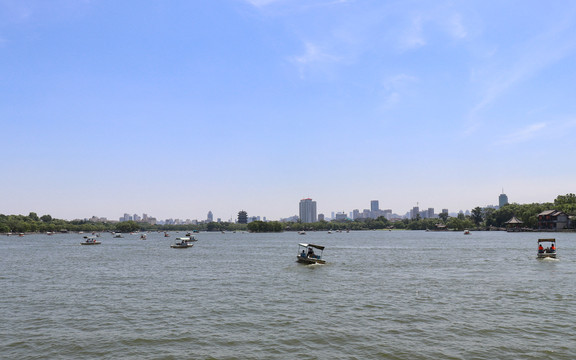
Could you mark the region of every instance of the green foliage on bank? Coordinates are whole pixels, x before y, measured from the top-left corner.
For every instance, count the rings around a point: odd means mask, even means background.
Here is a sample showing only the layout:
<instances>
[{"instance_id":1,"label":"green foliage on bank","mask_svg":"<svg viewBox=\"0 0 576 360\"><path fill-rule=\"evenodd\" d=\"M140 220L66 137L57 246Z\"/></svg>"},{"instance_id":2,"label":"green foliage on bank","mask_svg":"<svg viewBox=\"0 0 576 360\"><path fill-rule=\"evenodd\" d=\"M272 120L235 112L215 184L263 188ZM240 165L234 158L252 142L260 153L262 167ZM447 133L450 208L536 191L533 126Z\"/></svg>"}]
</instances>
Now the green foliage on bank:
<instances>
[{"instance_id":1,"label":"green foliage on bank","mask_svg":"<svg viewBox=\"0 0 576 360\"><path fill-rule=\"evenodd\" d=\"M460 214L456 217L449 217L445 214L440 214L439 218L431 219L405 219L401 221L391 222L382 216L376 219L359 219L351 221L335 222L320 221L313 223L288 223L255 221L247 225L227 222L213 222L194 225L190 224L174 225L155 225L133 221L119 222L93 222L85 220L77 220L69 221L53 218L49 215L38 216L35 212L30 212L28 216L20 215L6 215L0 214L0 233L37 233L67 231L102 232L108 231L125 232L145 231L149 232L160 231L241 231L264 232L299 231L378 230L385 229L395 229L418 230L435 229L439 223L452 230L504 228L506 222L514 216L523 222L526 228L536 229L538 225L537 214L547 210L559 210L571 216L576 216L576 195L571 193L564 195L560 195L551 203L515 204L508 204L499 209L477 207L471 210L471 214L467 216Z\"/></svg>"},{"instance_id":2,"label":"green foliage on bank","mask_svg":"<svg viewBox=\"0 0 576 360\"><path fill-rule=\"evenodd\" d=\"M259 233L266 232L282 232L284 229L283 224L277 221L268 222L258 221L254 221L250 223L247 226L248 231L253 232Z\"/></svg>"}]
</instances>

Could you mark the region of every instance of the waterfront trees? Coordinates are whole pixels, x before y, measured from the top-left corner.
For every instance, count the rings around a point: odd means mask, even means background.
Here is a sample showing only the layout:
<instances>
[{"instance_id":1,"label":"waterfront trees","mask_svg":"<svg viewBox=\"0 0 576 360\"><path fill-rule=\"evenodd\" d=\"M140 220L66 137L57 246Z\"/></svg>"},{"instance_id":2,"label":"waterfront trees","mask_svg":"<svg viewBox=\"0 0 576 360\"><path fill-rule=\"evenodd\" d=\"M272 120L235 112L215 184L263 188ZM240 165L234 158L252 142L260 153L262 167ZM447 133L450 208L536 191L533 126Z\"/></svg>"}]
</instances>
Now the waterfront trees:
<instances>
[{"instance_id":1,"label":"waterfront trees","mask_svg":"<svg viewBox=\"0 0 576 360\"><path fill-rule=\"evenodd\" d=\"M171 225L155 225L131 221L118 223L110 222L93 222L86 220L77 220L69 221L53 218L49 215L38 216L35 212L30 212L28 216L20 215L6 215L0 214L0 233L15 232L38 232L59 231L65 229L71 231L120 231L124 232L143 231L189 231L193 230L206 231L242 231L247 230L256 232L269 231L276 232L286 230L292 231L359 230L371 230L391 228L420 230L433 229L438 222L443 223L449 229L454 230L492 228L504 228L506 222L515 216L523 222L525 227L535 229L538 225L538 214L544 211L553 209L562 211L571 216L576 215L576 194L571 193L564 195L558 195L553 203L514 204L508 204L498 209L476 207L472 210L471 215L467 216L461 213L454 218L445 213L440 213L437 219L406 219L392 223L383 216L376 219L361 219L342 221L320 221L313 223L305 223L255 222L251 225L229 222ZM244 220L245 211L242 211L242 220Z\"/></svg>"},{"instance_id":2,"label":"waterfront trees","mask_svg":"<svg viewBox=\"0 0 576 360\"><path fill-rule=\"evenodd\" d=\"M471 212L471 218L475 225L478 227L483 220L482 210L483 209L479 207L475 207Z\"/></svg>"}]
</instances>

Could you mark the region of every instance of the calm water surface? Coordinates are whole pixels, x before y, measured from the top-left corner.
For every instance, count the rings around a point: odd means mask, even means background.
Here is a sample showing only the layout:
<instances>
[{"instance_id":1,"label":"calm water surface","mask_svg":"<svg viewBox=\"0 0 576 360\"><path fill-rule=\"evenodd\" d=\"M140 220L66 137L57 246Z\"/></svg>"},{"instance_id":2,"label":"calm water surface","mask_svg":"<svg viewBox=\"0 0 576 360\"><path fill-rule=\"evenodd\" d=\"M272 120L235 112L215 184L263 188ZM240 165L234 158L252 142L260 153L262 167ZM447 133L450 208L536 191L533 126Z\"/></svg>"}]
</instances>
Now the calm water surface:
<instances>
[{"instance_id":1,"label":"calm water surface","mask_svg":"<svg viewBox=\"0 0 576 360\"><path fill-rule=\"evenodd\" d=\"M456 233L400 231L373 231L329 234L325 232L298 234L201 233L192 249L171 249L169 245L178 235L148 234L148 240L139 240L139 235L127 235L121 240L104 233L98 246L79 246L82 235L31 235L23 237L0 237L0 359L424 359L576 359L576 234L556 234L559 260L536 260L537 239L551 234L490 232ZM329 264L308 266L295 263L298 242L325 244L324 258Z\"/></svg>"}]
</instances>

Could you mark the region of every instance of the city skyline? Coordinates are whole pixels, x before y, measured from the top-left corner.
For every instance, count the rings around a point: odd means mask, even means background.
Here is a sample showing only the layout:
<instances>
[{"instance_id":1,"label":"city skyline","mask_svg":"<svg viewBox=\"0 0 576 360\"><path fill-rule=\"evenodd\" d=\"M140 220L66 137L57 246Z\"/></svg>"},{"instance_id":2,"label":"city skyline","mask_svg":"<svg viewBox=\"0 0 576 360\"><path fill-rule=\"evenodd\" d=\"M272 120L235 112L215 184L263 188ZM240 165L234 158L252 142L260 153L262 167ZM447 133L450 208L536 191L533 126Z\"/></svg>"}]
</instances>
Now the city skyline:
<instances>
[{"instance_id":1,"label":"city skyline","mask_svg":"<svg viewBox=\"0 0 576 360\"><path fill-rule=\"evenodd\" d=\"M118 2L63 0L48 4L42 0L0 1L0 124L3 131L0 214L46 214L62 219L105 217L117 220L125 211L162 218L206 219L209 209L217 219L235 219L240 210L272 220L298 215L297 200L309 197L318 202L318 214L369 209L371 200L379 199L379 207L403 215L415 206L457 211L498 204L498 194L503 187L513 203L550 203L559 195L574 193L575 168L568 165L571 154L576 153L576 92L573 59L576 54L576 5L568 2L456 2L445 0L432 2L325 0L239 0L147 2L126 1Z\"/></svg>"},{"instance_id":2,"label":"city skyline","mask_svg":"<svg viewBox=\"0 0 576 360\"><path fill-rule=\"evenodd\" d=\"M300 199L297 215L287 215L277 219L269 219L266 215L258 214L251 214L245 210L240 210L237 215L244 213L247 218L268 221L300 221L306 223L319 221L319 218L330 220L339 219L335 214L343 215L347 218L352 220L364 218L371 218L375 219L383 215L386 219L397 218L413 218L416 210L423 218L436 217L441 211L453 215L460 213L470 214L471 209L460 209L451 211L447 208L443 208L437 212L436 208L430 207L420 211L418 204L404 213L398 213L391 209L381 209L379 205L379 200L370 200L370 209L366 208L358 208L347 211L326 211L326 213L331 213L331 216L327 216L322 212L317 212L317 202L310 198ZM209 222L214 221L213 211L209 210L206 219L184 217L166 218L166 219L149 216L146 212L141 215L137 214L124 213L118 220L111 219L94 215L90 218L84 218L93 221L127 221L131 220L147 222L147 218L151 218L154 223L164 223L169 222L182 223ZM499 205L485 205L479 207L486 208L498 208L508 203L508 196L502 192L497 199L500 201ZM232 218L227 219L218 217L216 221L231 222L235 222L237 218ZM505 198L505 202L501 201Z\"/></svg>"}]
</instances>

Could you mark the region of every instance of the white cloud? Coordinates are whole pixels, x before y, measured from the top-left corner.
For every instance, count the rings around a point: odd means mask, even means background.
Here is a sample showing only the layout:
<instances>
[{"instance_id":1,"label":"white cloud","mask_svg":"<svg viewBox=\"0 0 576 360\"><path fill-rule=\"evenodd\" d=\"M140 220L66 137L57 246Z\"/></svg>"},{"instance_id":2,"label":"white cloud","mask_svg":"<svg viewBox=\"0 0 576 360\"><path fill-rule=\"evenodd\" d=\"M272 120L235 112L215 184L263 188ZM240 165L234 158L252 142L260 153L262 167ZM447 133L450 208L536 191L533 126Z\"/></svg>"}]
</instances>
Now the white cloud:
<instances>
[{"instance_id":1,"label":"white cloud","mask_svg":"<svg viewBox=\"0 0 576 360\"><path fill-rule=\"evenodd\" d=\"M280 1L278 0L246 0L248 3L256 7L261 7Z\"/></svg>"},{"instance_id":2,"label":"white cloud","mask_svg":"<svg viewBox=\"0 0 576 360\"><path fill-rule=\"evenodd\" d=\"M400 103L402 99L409 90L410 84L417 82L418 78L410 75L404 74L397 74L387 79L383 82L382 89L382 95L383 101L381 106L384 110L389 109Z\"/></svg>"},{"instance_id":3,"label":"white cloud","mask_svg":"<svg viewBox=\"0 0 576 360\"><path fill-rule=\"evenodd\" d=\"M461 15L457 13L456 13L451 16L451 17L448 23L449 29L450 34L455 38L460 39L466 38L468 34L466 29L464 25L463 24Z\"/></svg>"},{"instance_id":4,"label":"white cloud","mask_svg":"<svg viewBox=\"0 0 576 360\"><path fill-rule=\"evenodd\" d=\"M401 48L405 50L409 50L421 47L427 44L422 32L423 22L422 17L416 15L411 21L411 25L404 33L400 38L400 44Z\"/></svg>"},{"instance_id":5,"label":"white cloud","mask_svg":"<svg viewBox=\"0 0 576 360\"><path fill-rule=\"evenodd\" d=\"M338 61L338 57L334 56L322 51L319 46L311 43L305 43L305 54L298 56L293 57L294 61L300 64L306 64L318 62L333 62Z\"/></svg>"},{"instance_id":6,"label":"white cloud","mask_svg":"<svg viewBox=\"0 0 576 360\"><path fill-rule=\"evenodd\" d=\"M532 124L509 135L502 139L500 143L505 144L509 144L523 142L527 141L541 134L546 128L547 124L543 122L540 123Z\"/></svg>"},{"instance_id":7,"label":"white cloud","mask_svg":"<svg viewBox=\"0 0 576 360\"><path fill-rule=\"evenodd\" d=\"M478 80L483 81L485 85L479 100L468 113L468 127L465 133L470 134L480 127L481 123L482 112L498 101L500 97L510 91L519 84L528 80L539 72L566 57L576 48L576 40L568 34L573 29L568 22L560 25L549 31L539 34L520 46L510 49L510 53L494 54L493 62L485 65L482 71L473 70ZM511 61L507 56L516 57ZM497 62L505 63L507 65L501 65Z\"/></svg>"}]
</instances>

